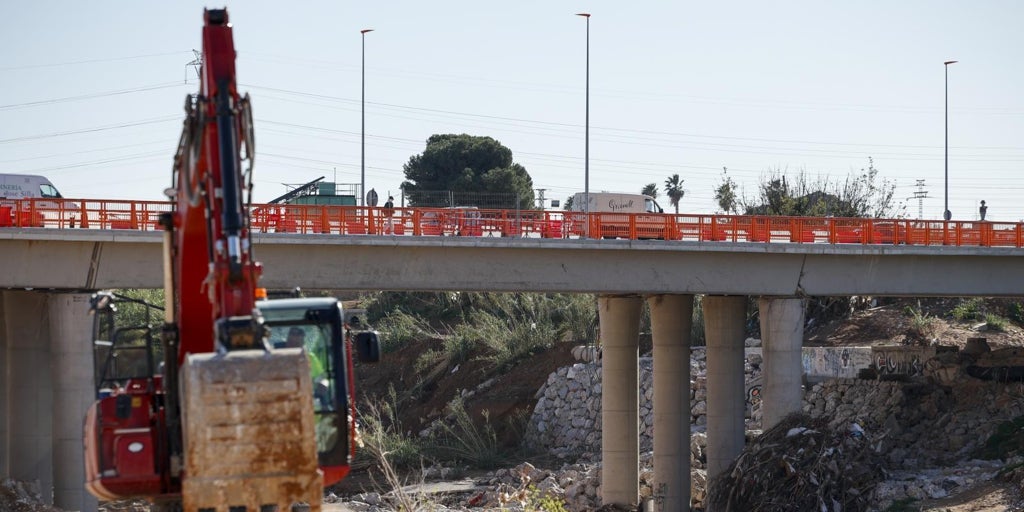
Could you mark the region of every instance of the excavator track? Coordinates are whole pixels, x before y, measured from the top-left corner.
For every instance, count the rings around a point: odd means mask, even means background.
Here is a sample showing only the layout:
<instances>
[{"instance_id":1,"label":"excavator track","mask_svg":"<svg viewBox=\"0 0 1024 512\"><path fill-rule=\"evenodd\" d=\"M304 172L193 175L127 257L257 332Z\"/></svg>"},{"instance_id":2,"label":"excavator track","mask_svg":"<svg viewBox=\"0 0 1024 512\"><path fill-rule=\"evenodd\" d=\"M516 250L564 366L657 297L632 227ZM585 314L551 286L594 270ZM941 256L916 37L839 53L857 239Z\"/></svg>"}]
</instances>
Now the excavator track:
<instances>
[{"instance_id":1,"label":"excavator track","mask_svg":"<svg viewBox=\"0 0 1024 512\"><path fill-rule=\"evenodd\" d=\"M322 496L322 473L318 468L309 360L305 352L297 348L270 351L248 350L188 355L182 370L182 401L184 425L185 470L182 485L182 503L184 512L240 512L290 511L293 504L304 503L310 512L320 512Z\"/></svg>"}]
</instances>

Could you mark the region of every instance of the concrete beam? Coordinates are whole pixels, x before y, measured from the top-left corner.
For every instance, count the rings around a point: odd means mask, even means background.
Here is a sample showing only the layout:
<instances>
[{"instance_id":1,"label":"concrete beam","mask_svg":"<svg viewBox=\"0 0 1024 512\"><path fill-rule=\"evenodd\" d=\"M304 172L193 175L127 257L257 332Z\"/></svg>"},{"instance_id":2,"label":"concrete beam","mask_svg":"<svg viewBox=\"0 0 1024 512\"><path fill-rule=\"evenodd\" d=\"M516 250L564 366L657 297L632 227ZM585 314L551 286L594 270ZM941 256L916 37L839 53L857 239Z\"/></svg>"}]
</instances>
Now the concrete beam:
<instances>
[{"instance_id":1,"label":"concrete beam","mask_svg":"<svg viewBox=\"0 0 1024 512\"><path fill-rule=\"evenodd\" d=\"M654 453L654 477L653 490L656 510L660 512L684 512L689 510L691 485L690 477L690 354L693 302L693 295L658 295L647 298L651 314L653 349L653 380L654 394L653 403Z\"/></svg>"},{"instance_id":2,"label":"concrete beam","mask_svg":"<svg viewBox=\"0 0 1024 512\"><path fill-rule=\"evenodd\" d=\"M598 300L601 345L602 349L602 458L601 489L602 503L635 507L639 498L639 353L639 326L642 302L639 297L600 296Z\"/></svg>"},{"instance_id":3,"label":"concrete beam","mask_svg":"<svg viewBox=\"0 0 1024 512\"><path fill-rule=\"evenodd\" d=\"M419 237L259 234L254 237L255 258L264 263L263 285L272 288L371 290L533 291L614 294L697 294L791 296L806 295L951 296L1020 296L1019 283L1024 281L1024 267L1018 263L1023 249L1005 248L922 246L874 246L849 244L724 243L471 237ZM160 232L40 229L0 229L0 253L5 254L5 272L0 275L0 288L92 289L116 287L160 288Z\"/></svg>"},{"instance_id":4,"label":"concrete beam","mask_svg":"<svg viewBox=\"0 0 1024 512\"><path fill-rule=\"evenodd\" d=\"M743 449L745 440L744 344L747 297L741 296L705 296L702 303L705 322L705 332L707 348L707 474L709 483L715 477L724 472Z\"/></svg>"},{"instance_id":5,"label":"concrete beam","mask_svg":"<svg viewBox=\"0 0 1024 512\"><path fill-rule=\"evenodd\" d=\"M777 298L761 297L758 301L764 355L762 406L762 423L765 430L775 426L787 415L801 410L803 393L802 386L802 348L805 305L803 299L793 298Z\"/></svg>"}]
</instances>

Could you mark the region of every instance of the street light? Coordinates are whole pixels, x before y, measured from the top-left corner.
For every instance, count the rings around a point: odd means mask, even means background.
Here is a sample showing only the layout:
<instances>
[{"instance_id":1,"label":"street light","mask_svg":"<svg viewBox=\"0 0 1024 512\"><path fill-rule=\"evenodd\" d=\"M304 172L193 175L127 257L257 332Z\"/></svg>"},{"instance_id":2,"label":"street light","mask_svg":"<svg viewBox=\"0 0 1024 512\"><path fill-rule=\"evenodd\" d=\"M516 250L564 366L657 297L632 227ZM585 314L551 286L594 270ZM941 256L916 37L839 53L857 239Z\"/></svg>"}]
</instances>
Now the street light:
<instances>
[{"instance_id":1,"label":"street light","mask_svg":"<svg viewBox=\"0 0 1024 512\"><path fill-rule=\"evenodd\" d=\"M586 18L586 91L585 95L586 99L585 128L585 174L584 209L586 220L585 234L589 239L589 227L590 223L589 214L589 21L591 14L587 13L577 13L576 16L581 16Z\"/></svg>"},{"instance_id":2,"label":"street light","mask_svg":"<svg viewBox=\"0 0 1024 512\"><path fill-rule=\"evenodd\" d=\"M368 32L372 32L374 29L361 29L362 43L362 68L361 72L362 82L361 109L361 185L359 193L361 206L366 206L365 189L365 36Z\"/></svg>"},{"instance_id":3,"label":"street light","mask_svg":"<svg viewBox=\"0 0 1024 512\"><path fill-rule=\"evenodd\" d=\"M951 214L948 203L948 118L948 65L956 63L959 61L944 61L945 77L945 199L944 220L949 221L951 218Z\"/></svg>"}]
</instances>

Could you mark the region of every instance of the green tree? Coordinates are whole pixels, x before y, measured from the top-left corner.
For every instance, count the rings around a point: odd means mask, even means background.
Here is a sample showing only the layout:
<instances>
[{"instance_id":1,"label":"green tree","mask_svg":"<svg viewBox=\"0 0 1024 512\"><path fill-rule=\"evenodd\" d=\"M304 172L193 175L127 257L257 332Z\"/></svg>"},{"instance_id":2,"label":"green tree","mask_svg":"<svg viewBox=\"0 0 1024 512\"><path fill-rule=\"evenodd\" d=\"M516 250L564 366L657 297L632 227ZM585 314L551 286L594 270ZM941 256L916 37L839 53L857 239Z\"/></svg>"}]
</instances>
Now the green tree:
<instances>
[{"instance_id":1,"label":"green tree","mask_svg":"<svg viewBox=\"0 0 1024 512\"><path fill-rule=\"evenodd\" d=\"M649 183L642 188L641 194L649 196L656 199L658 195L658 189L656 183Z\"/></svg>"},{"instance_id":2,"label":"green tree","mask_svg":"<svg viewBox=\"0 0 1024 512\"><path fill-rule=\"evenodd\" d=\"M727 175L727 168L723 166L722 182L715 190L715 199L721 211L726 214L735 213L738 211L737 195L736 191L737 185L733 179Z\"/></svg>"},{"instance_id":3,"label":"green tree","mask_svg":"<svg viewBox=\"0 0 1024 512\"><path fill-rule=\"evenodd\" d=\"M680 200L685 196L685 191L682 186L682 185L685 180L682 180L678 174L673 174L666 179L664 189L669 200L670 205L674 206L676 215L679 213L679 206Z\"/></svg>"},{"instance_id":4,"label":"green tree","mask_svg":"<svg viewBox=\"0 0 1024 512\"><path fill-rule=\"evenodd\" d=\"M563 203L563 209L566 211L571 211L572 209L574 196L569 196Z\"/></svg>"},{"instance_id":5,"label":"green tree","mask_svg":"<svg viewBox=\"0 0 1024 512\"><path fill-rule=\"evenodd\" d=\"M508 194L507 204L497 204L491 206L502 208L531 208L535 205L532 179L522 165L513 162L512 151L491 137L462 134L434 134L427 140L424 152L413 156L403 167L406 179L401 185L411 206L422 206L430 203L427 192L442 191L452 191L476 193Z\"/></svg>"}]
</instances>

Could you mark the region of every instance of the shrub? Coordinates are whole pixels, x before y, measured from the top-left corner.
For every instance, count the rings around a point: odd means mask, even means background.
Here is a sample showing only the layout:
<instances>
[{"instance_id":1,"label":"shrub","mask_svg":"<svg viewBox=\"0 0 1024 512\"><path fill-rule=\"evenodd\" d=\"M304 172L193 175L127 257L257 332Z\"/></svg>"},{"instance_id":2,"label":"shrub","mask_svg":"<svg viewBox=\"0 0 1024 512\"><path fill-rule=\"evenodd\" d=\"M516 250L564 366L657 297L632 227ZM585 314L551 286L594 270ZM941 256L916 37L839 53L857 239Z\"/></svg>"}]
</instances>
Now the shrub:
<instances>
[{"instance_id":1,"label":"shrub","mask_svg":"<svg viewBox=\"0 0 1024 512\"><path fill-rule=\"evenodd\" d=\"M1024 303L1018 302L1014 302L1008 306L1007 311L1008 317L1014 322L1020 325L1024 325Z\"/></svg>"},{"instance_id":2,"label":"shrub","mask_svg":"<svg viewBox=\"0 0 1024 512\"><path fill-rule=\"evenodd\" d=\"M1007 319L997 315L993 314L986 314L984 318L986 322L987 329L994 331L1001 332L1005 332L1007 329L1009 323Z\"/></svg>"},{"instance_id":3,"label":"shrub","mask_svg":"<svg viewBox=\"0 0 1024 512\"><path fill-rule=\"evenodd\" d=\"M951 312L952 317L958 321L966 321L979 319L981 316L982 300L977 298L971 298L973 299L962 300Z\"/></svg>"},{"instance_id":4,"label":"shrub","mask_svg":"<svg viewBox=\"0 0 1024 512\"><path fill-rule=\"evenodd\" d=\"M386 464L391 468L402 468L409 469L419 467L422 463L423 448L418 437L404 435L398 416L398 405L397 394L393 387L388 388L387 399L368 403L359 416L361 426L360 437L364 444L364 449L357 451L357 459L369 459L369 463L376 461L378 465Z\"/></svg>"},{"instance_id":5,"label":"shrub","mask_svg":"<svg viewBox=\"0 0 1024 512\"><path fill-rule=\"evenodd\" d=\"M912 308L908 308L910 315L910 325L908 329L911 335L919 339L924 340L931 339L934 335L936 330L935 319L929 316L928 314Z\"/></svg>"},{"instance_id":6,"label":"shrub","mask_svg":"<svg viewBox=\"0 0 1024 512\"><path fill-rule=\"evenodd\" d=\"M436 349L432 349L425 352L418 358L414 366L417 372L435 366L442 366L449 368L468 360L478 342L472 330L465 324L458 324L451 335L441 336L440 346Z\"/></svg>"},{"instance_id":7,"label":"shrub","mask_svg":"<svg viewBox=\"0 0 1024 512\"><path fill-rule=\"evenodd\" d=\"M446 408L447 415L443 420L436 423L438 429L432 432L424 448L426 452L441 460L465 462L475 467L487 469L498 467L506 462L507 458L500 447L494 428L490 425L488 412L484 410L482 426L478 427L470 416L460 395L459 396L450 402Z\"/></svg>"},{"instance_id":8,"label":"shrub","mask_svg":"<svg viewBox=\"0 0 1024 512\"><path fill-rule=\"evenodd\" d=\"M408 343L428 339L437 339L442 336L431 328L422 320L399 309L383 317L374 324L381 333L382 352L386 353L395 351Z\"/></svg>"},{"instance_id":9,"label":"shrub","mask_svg":"<svg viewBox=\"0 0 1024 512\"><path fill-rule=\"evenodd\" d=\"M473 323L468 329L489 351L479 359L492 362L498 370L505 370L520 361L551 347L558 336L557 331L550 320L530 321L526 319L519 321L502 319L492 314L480 312L473 315Z\"/></svg>"}]
</instances>

